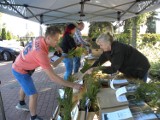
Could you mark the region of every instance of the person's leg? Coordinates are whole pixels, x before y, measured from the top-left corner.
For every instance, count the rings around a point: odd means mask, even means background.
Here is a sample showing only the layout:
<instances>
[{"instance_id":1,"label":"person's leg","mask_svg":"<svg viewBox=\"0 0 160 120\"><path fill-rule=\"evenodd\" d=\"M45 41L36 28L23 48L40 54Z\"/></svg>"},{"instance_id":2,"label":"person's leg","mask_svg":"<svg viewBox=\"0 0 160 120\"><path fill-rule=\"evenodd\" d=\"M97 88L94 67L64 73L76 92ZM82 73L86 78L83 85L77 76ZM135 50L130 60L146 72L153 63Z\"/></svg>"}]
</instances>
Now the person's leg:
<instances>
[{"instance_id":1,"label":"person's leg","mask_svg":"<svg viewBox=\"0 0 160 120\"><path fill-rule=\"evenodd\" d=\"M148 76L148 72L146 72L143 78L142 78L144 82L149 83L150 82L150 78L147 82Z\"/></svg>"},{"instance_id":2,"label":"person's leg","mask_svg":"<svg viewBox=\"0 0 160 120\"><path fill-rule=\"evenodd\" d=\"M23 90L23 86L22 85L19 91L19 102L16 106L16 109L25 111L29 111L29 109L25 102L25 94ZM21 83L22 80L23 82L23 75L25 74L21 74L17 72L13 69L12 68L12 72L18 82ZM20 83L20 85L21 85L21 84Z\"/></svg>"},{"instance_id":3,"label":"person's leg","mask_svg":"<svg viewBox=\"0 0 160 120\"><path fill-rule=\"evenodd\" d=\"M146 73L143 78L143 81L146 82L147 80L147 78L148 74Z\"/></svg>"},{"instance_id":4,"label":"person's leg","mask_svg":"<svg viewBox=\"0 0 160 120\"><path fill-rule=\"evenodd\" d=\"M19 95L20 99L19 97L20 101L25 101L25 94L22 88L20 88Z\"/></svg>"},{"instance_id":5,"label":"person's leg","mask_svg":"<svg viewBox=\"0 0 160 120\"><path fill-rule=\"evenodd\" d=\"M20 100L24 100L25 96L25 93L28 97L29 95L29 107L31 116L31 120L43 120L37 116L36 111L37 103L37 99L38 95L34 84L33 81L32 77L28 74L22 74L17 72L13 69L12 68L12 72L15 77L21 86L22 88L20 91ZM20 104L19 110L22 106ZM21 110L23 110L22 108Z\"/></svg>"},{"instance_id":6,"label":"person's leg","mask_svg":"<svg viewBox=\"0 0 160 120\"><path fill-rule=\"evenodd\" d=\"M73 66L73 59L71 58L64 58L63 62L65 63L65 67L66 71L64 75L64 80L68 80L68 77L72 74Z\"/></svg>"},{"instance_id":7,"label":"person's leg","mask_svg":"<svg viewBox=\"0 0 160 120\"><path fill-rule=\"evenodd\" d=\"M33 94L35 95L30 95L29 98L29 107L31 116L35 116L36 114L37 102L38 94Z\"/></svg>"},{"instance_id":8,"label":"person's leg","mask_svg":"<svg viewBox=\"0 0 160 120\"><path fill-rule=\"evenodd\" d=\"M81 58L79 57L74 57L73 60L74 66L73 64L74 69L74 73L77 73L79 70L81 63Z\"/></svg>"},{"instance_id":9,"label":"person's leg","mask_svg":"<svg viewBox=\"0 0 160 120\"><path fill-rule=\"evenodd\" d=\"M30 75L28 75L24 76L25 80L20 84L23 84L24 88L23 86L24 92L25 92L28 97L29 95L29 108L31 116L33 119L34 120L37 116L36 111L37 105L37 101L38 95L34 84L32 79Z\"/></svg>"},{"instance_id":10,"label":"person's leg","mask_svg":"<svg viewBox=\"0 0 160 120\"><path fill-rule=\"evenodd\" d=\"M25 102L25 96L26 96L22 88L20 88L19 93L19 103L16 107L17 109L21 109L27 111L29 111L29 109Z\"/></svg>"}]
</instances>

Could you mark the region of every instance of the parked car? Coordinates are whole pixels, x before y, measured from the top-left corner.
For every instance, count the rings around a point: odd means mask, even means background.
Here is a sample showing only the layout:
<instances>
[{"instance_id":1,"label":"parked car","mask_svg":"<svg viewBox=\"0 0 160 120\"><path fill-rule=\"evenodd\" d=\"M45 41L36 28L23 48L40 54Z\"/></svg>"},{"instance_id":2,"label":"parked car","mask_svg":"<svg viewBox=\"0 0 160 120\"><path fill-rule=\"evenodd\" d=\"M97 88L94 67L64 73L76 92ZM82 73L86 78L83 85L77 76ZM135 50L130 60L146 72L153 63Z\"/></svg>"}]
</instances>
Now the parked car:
<instances>
[{"instance_id":1,"label":"parked car","mask_svg":"<svg viewBox=\"0 0 160 120\"><path fill-rule=\"evenodd\" d=\"M8 47L6 47L2 46L4 47L0 46L0 59L2 59L6 61L12 60L16 60L14 59L19 55L20 51L20 48Z\"/></svg>"}]
</instances>

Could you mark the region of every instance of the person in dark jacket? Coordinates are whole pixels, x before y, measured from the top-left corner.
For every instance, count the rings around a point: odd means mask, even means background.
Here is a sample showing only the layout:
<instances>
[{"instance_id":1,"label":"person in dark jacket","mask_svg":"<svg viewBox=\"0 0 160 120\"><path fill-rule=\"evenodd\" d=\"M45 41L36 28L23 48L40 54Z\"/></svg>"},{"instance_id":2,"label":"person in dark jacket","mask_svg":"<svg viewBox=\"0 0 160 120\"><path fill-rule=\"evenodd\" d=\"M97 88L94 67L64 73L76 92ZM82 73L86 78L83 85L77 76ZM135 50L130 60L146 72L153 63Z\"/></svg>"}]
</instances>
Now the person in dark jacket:
<instances>
[{"instance_id":1,"label":"person in dark jacket","mask_svg":"<svg viewBox=\"0 0 160 120\"><path fill-rule=\"evenodd\" d=\"M148 59L140 52L136 49L129 45L124 44L117 41L113 41L113 37L110 33L106 33L101 35L97 38L96 42L100 47L103 51L102 55L99 58L86 73L88 72L89 73L96 67L100 65L101 65L107 61L109 61L111 62L111 66L104 67L100 67L102 71L102 72L110 74L116 73L118 71L130 77L142 79L145 83L146 82L149 68L150 68L150 65Z\"/></svg>"},{"instance_id":2,"label":"person in dark jacket","mask_svg":"<svg viewBox=\"0 0 160 120\"><path fill-rule=\"evenodd\" d=\"M66 57L65 57L63 61L65 65L66 71L64 75L64 80L68 80L68 77L72 74L73 68L73 58L71 58L67 57L68 52L72 50L76 49L77 46L74 40L73 36L76 30L76 25L72 23L71 23L67 25L65 30L61 44L61 47L63 51L64 52Z\"/></svg>"}]
</instances>

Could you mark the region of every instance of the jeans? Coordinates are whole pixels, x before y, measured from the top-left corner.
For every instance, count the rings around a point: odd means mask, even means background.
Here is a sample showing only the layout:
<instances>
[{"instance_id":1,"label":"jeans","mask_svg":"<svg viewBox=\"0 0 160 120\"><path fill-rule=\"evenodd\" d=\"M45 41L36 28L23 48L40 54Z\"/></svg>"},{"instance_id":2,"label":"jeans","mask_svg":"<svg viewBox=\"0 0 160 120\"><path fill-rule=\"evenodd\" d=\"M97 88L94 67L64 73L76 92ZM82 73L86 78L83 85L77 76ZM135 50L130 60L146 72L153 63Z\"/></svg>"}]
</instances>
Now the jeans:
<instances>
[{"instance_id":1,"label":"jeans","mask_svg":"<svg viewBox=\"0 0 160 120\"><path fill-rule=\"evenodd\" d=\"M81 65L81 57L75 57L73 58L73 62L74 66L73 64L74 68L74 73L77 73L78 72Z\"/></svg>"},{"instance_id":2,"label":"jeans","mask_svg":"<svg viewBox=\"0 0 160 120\"><path fill-rule=\"evenodd\" d=\"M142 78L144 82L147 82L148 74L148 72L146 72L146 73L143 78Z\"/></svg>"},{"instance_id":3,"label":"jeans","mask_svg":"<svg viewBox=\"0 0 160 120\"><path fill-rule=\"evenodd\" d=\"M64 75L64 80L68 80L69 76L72 75L73 65L73 58L64 58L63 62L64 62L66 70L66 71Z\"/></svg>"}]
</instances>

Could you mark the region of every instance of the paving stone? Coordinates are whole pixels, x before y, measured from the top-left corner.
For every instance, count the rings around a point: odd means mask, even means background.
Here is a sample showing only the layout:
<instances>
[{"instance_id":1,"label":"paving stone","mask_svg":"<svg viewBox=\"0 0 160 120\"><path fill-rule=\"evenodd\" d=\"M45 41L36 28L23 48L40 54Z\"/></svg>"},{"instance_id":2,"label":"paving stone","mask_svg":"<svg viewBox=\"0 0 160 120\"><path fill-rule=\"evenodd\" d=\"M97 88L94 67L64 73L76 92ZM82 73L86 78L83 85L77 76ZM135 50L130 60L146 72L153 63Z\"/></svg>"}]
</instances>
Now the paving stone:
<instances>
[{"instance_id":1,"label":"paving stone","mask_svg":"<svg viewBox=\"0 0 160 120\"><path fill-rule=\"evenodd\" d=\"M28 112L24 112L16 110L15 107L18 101L19 96L18 94L20 87L18 83L12 74L11 69L12 62L5 62L5 64L3 66L1 63L0 61L0 79L2 83L1 86L0 90L1 89L2 96L4 107L6 118L6 120L29 120L30 116L30 113ZM38 101L37 111L38 115L42 117L45 120L49 120L52 116L57 105L57 98L58 94L56 93L59 87L61 87L61 86L56 84L50 80L48 76L40 69L37 69L33 75L33 79L37 90L39 92ZM58 67L54 68L55 72L59 74L63 77L64 72L64 68L63 64L60 64L60 67ZM26 103L28 104L29 99L26 96ZM1 120L1 110L0 112L0 120Z\"/></svg>"}]
</instances>

